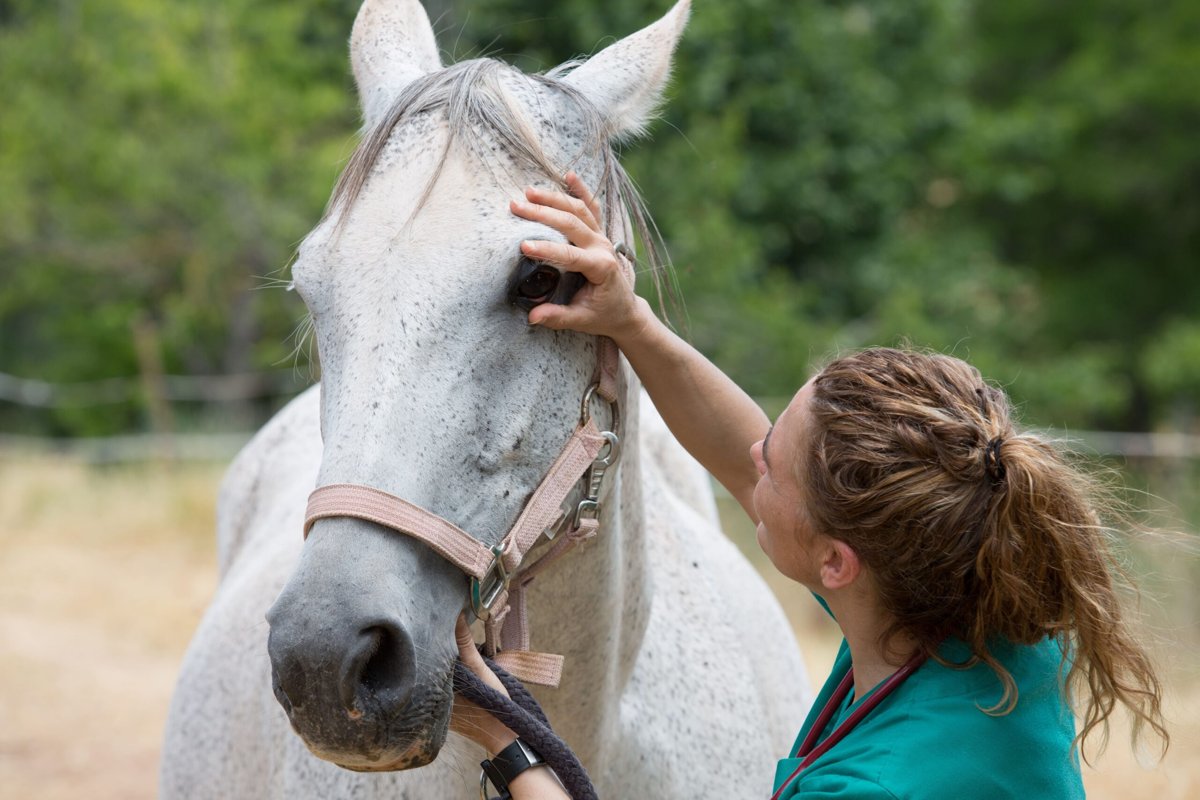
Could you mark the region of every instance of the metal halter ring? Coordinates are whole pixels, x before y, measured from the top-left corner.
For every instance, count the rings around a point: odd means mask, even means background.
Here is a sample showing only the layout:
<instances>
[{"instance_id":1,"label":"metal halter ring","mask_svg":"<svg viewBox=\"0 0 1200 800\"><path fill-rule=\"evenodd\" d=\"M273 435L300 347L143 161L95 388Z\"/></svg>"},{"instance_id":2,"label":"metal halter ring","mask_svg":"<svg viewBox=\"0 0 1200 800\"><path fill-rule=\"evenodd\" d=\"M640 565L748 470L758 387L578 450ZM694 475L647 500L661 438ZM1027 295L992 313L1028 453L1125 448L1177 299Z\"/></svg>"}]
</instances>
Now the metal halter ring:
<instances>
[{"instance_id":1,"label":"metal halter ring","mask_svg":"<svg viewBox=\"0 0 1200 800\"><path fill-rule=\"evenodd\" d=\"M482 620L488 619L493 605L502 591L508 589L510 577L503 563L503 549L501 545L496 545L491 548L494 559L484 576L482 580L472 577L470 584L470 596L472 607L476 617Z\"/></svg>"},{"instance_id":2,"label":"metal halter ring","mask_svg":"<svg viewBox=\"0 0 1200 800\"><path fill-rule=\"evenodd\" d=\"M589 386L582 398L580 409L580 426L586 425L591 418L591 414L590 405L600 386L599 381ZM615 400L611 401L607 401L610 408L612 420L611 429L613 433L619 434L620 430L620 416L619 403Z\"/></svg>"}]
</instances>

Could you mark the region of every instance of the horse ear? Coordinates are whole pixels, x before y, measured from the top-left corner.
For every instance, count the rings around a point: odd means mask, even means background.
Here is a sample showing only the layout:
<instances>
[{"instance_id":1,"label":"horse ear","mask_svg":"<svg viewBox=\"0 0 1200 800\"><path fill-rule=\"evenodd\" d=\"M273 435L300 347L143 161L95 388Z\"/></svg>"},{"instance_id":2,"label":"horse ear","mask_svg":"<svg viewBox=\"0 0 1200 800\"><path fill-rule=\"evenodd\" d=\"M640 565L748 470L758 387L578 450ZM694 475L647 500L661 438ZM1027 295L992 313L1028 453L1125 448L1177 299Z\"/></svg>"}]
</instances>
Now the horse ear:
<instances>
[{"instance_id":1,"label":"horse ear","mask_svg":"<svg viewBox=\"0 0 1200 800\"><path fill-rule=\"evenodd\" d=\"M587 96L609 119L609 135L619 138L637 136L644 132L660 101L670 73L672 55L690 14L690 0L679 0L671 10L660 20L604 49L567 75L564 79Z\"/></svg>"},{"instance_id":2,"label":"horse ear","mask_svg":"<svg viewBox=\"0 0 1200 800\"><path fill-rule=\"evenodd\" d=\"M442 68L433 28L423 7L418 0L365 0L356 17L351 36L351 61L366 124L369 128L380 119L407 85L423 75Z\"/></svg>"}]
</instances>

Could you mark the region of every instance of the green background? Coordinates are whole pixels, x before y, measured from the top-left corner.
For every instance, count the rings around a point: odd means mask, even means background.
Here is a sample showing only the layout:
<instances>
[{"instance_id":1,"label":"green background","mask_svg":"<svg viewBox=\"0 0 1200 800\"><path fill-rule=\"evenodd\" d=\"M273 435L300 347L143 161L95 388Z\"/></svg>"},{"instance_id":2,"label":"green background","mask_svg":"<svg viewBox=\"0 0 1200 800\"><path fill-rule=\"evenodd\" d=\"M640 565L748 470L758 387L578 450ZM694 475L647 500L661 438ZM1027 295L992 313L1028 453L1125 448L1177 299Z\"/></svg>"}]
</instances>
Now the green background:
<instances>
[{"instance_id":1,"label":"green background","mask_svg":"<svg viewBox=\"0 0 1200 800\"><path fill-rule=\"evenodd\" d=\"M785 0L697 1L661 120L624 155L665 235L687 306L685 326L694 342L756 396L786 396L802 383L814 362L845 348L907 341L966 357L1011 393L1030 424L1080 429L1196 431L1200 384L1200 3L902 0L853 3ZM177 402L171 424L179 428L252 427L308 378L307 351L293 334L304 313L298 298L277 288L297 242L314 223L354 142L359 117L345 48L358 0L106 0L0 0L0 373L62 384L139 376L138 330L170 374L288 372L235 412L201 402ZM446 62L490 53L528 70L545 69L640 28L667 10L666 0L430 0ZM86 383L69 399L38 409L0 399L0 432L74 437L146 430L152 411L140 386L105 400Z\"/></svg>"}]
</instances>

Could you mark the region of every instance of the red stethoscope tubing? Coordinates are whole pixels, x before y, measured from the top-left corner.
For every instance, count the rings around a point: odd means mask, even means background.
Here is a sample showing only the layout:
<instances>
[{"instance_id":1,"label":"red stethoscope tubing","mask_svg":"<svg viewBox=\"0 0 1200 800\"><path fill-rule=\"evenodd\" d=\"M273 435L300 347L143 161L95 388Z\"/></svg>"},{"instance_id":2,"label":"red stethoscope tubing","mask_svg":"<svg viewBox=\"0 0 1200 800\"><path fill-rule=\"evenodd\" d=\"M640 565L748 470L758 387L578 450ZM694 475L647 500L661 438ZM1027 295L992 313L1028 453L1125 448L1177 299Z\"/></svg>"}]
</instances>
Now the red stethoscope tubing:
<instances>
[{"instance_id":1,"label":"red stethoscope tubing","mask_svg":"<svg viewBox=\"0 0 1200 800\"><path fill-rule=\"evenodd\" d=\"M849 693L854 681L853 668L849 669L828 700L793 757L803 759L800 765L792 772L771 797L771 800L778 800L785 788L806 768L843 738L880 703L906 680L927 658L926 653L918 653L895 672L819 745L815 743Z\"/></svg>"}]
</instances>

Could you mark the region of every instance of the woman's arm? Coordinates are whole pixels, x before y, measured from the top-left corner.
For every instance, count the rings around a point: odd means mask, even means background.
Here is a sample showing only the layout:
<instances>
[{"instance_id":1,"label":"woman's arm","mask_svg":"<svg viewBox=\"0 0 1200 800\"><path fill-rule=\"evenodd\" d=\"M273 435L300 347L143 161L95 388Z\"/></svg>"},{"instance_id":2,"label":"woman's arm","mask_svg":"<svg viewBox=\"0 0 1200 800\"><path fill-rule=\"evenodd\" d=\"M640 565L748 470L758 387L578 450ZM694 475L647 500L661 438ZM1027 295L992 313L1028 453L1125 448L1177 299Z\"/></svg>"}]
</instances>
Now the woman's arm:
<instances>
[{"instance_id":1,"label":"woman's arm","mask_svg":"<svg viewBox=\"0 0 1200 800\"><path fill-rule=\"evenodd\" d=\"M580 273L588 280L568 306L544 304L529 311L529 323L556 329L568 329L612 337L633 367L668 426L684 447L727 488L756 523L752 497L759 475L749 451L751 446L765 436L770 424L765 414L744 391L704 356L669 330L654 314L647 302L635 295L610 242L601 231L599 209L590 191L574 173L568 173L566 180L573 195L531 188L526 190L527 202L512 202L512 212L525 219L540 222L562 233L570 242L526 241L521 247L527 257Z\"/></svg>"}]
</instances>

